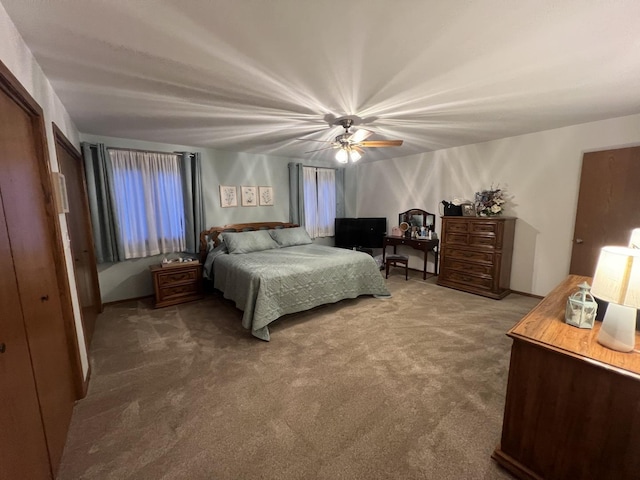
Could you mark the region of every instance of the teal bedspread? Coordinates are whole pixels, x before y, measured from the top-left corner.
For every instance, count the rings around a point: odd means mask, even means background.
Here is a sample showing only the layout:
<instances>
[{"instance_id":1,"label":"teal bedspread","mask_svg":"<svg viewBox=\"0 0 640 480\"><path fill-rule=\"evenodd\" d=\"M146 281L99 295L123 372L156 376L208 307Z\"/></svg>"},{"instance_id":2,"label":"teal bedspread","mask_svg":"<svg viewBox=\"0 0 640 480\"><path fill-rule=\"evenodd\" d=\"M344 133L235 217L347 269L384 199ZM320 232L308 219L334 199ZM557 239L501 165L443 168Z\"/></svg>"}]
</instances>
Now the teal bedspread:
<instances>
[{"instance_id":1,"label":"teal bedspread","mask_svg":"<svg viewBox=\"0 0 640 480\"><path fill-rule=\"evenodd\" d=\"M244 312L242 323L255 336L266 341L270 340L268 324L283 315L303 311L317 306L363 295L390 296L384 280L374 259L366 253L332 247L310 244L268 250L243 254L224 254L216 257L212 266L214 287L223 292L224 297L234 301L237 307Z\"/></svg>"}]
</instances>

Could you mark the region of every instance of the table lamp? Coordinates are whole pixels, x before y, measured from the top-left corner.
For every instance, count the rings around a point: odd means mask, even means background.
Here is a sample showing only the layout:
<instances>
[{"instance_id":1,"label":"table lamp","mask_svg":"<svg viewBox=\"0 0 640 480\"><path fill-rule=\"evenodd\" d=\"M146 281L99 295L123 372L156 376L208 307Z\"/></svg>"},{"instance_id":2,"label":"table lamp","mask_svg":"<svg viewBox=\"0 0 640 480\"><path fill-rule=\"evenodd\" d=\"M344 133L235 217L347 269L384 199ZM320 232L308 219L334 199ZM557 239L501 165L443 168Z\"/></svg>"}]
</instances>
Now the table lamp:
<instances>
[{"instance_id":1,"label":"table lamp","mask_svg":"<svg viewBox=\"0 0 640 480\"><path fill-rule=\"evenodd\" d=\"M640 228L637 228L632 230L632 232L629 243L629 247L631 248L640 249Z\"/></svg>"},{"instance_id":2,"label":"table lamp","mask_svg":"<svg viewBox=\"0 0 640 480\"><path fill-rule=\"evenodd\" d=\"M602 247L594 276L591 291L592 295L604 301L609 302L597 340L601 344L611 349L623 352L631 352L635 346L636 309L640 308L640 249L614 246Z\"/></svg>"}]
</instances>

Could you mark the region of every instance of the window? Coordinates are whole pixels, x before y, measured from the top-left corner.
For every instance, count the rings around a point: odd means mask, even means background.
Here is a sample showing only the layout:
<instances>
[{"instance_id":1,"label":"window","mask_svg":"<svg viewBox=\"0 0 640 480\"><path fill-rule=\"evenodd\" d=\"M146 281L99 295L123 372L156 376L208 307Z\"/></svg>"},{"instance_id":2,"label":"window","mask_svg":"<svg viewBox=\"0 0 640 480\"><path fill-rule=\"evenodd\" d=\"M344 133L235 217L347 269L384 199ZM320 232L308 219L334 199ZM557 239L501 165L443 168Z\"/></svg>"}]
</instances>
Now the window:
<instances>
[{"instance_id":1,"label":"window","mask_svg":"<svg viewBox=\"0 0 640 480\"><path fill-rule=\"evenodd\" d=\"M184 204L178 155L170 154L109 149L109 153L113 175L113 191L116 213L118 237L124 248L125 258L136 258L175 252L186 251Z\"/></svg>"},{"instance_id":2,"label":"window","mask_svg":"<svg viewBox=\"0 0 640 480\"><path fill-rule=\"evenodd\" d=\"M334 232L336 212L336 191L335 170L323 168L303 167L304 211L305 227L311 238L321 237L334 236Z\"/></svg>"}]
</instances>

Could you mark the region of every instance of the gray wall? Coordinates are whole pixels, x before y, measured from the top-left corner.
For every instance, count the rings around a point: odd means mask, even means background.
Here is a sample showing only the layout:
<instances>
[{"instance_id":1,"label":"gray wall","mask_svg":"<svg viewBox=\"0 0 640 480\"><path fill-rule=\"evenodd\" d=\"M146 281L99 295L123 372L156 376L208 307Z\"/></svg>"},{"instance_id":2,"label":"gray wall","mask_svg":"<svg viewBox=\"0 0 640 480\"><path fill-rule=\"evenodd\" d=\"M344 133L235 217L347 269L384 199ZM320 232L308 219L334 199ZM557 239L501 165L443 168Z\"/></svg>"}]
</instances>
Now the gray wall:
<instances>
[{"instance_id":1,"label":"gray wall","mask_svg":"<svg viewBox=\"0 0 640 480\"><path fill-rule=\"evenodd\" d=\"M261 221L289 221L289 194L288 163L296 160L311 165L335 167L335 164L313 162L281 157L230 152L185 146L92 135L80 133L80 140L93 143L102 143L109 147L127 148L168 152L183 151L200 152L202 156L202 166L206 224L208 227L228 224ZM105 303L154 294L149 267L160 262L163 256L156 256L109 264L98 265L100 285L102 299ZM272 186L274 190L274 206L240 207L240 188L238 188L238 207L223 208L220 206L219 185L252 186ZM331 239L318 239L318 243L331 244Z\"/></svg>"},{"instance_id":2,"label":"gray wall","mask_svg":"<svg viewBox=\"0 0 640 480\"><path fill-rule=\"evenodd\" d=\"M476 192L494 185L504 188L507 194L506 215L517 217L510 288L519 291L544 296L568 275L573 242L573 234L583 154L587 151L605 150L640 144L640 115L628 116L540 132L386 161L360 164L357 168L357 216L387 216L389 228L398 224L398 213L411 208L421 208L434 213L440 212L440 199L450 200L456 197L472 200ZM416 252L406 252L411 254L410 267L421 269L421 260ZM440 218L436 219L436 228L440 230Z\"/></svg>"}]
</instances>

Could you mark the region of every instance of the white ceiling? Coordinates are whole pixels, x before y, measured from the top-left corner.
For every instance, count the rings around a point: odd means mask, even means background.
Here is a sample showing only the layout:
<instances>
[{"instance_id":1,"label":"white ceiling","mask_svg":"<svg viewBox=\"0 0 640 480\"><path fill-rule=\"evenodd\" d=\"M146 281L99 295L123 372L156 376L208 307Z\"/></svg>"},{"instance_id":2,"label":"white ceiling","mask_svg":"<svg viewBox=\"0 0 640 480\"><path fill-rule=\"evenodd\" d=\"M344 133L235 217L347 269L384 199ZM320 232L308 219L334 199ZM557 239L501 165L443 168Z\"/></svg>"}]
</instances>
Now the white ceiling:
<instances>
[{"instance_id":1,"label":"white ceiling","mask_svg":"<svg viewBox=\"0 0 640 480\"><path fill-rule=\"evenodd\" d=\"M323 144L295 140L302 137L319 140L333 139L343 128L328 125L333 118L349 114L365 118L365 127L376 133L368 140L405 139L403 147L366 150L366 160L396 157L640 112L640 1L634 0L207 0L0 0L19 30L81 132L193 146L303 158L323 158L333 153L304 154Z\"/></svg>"}]
</instances>

